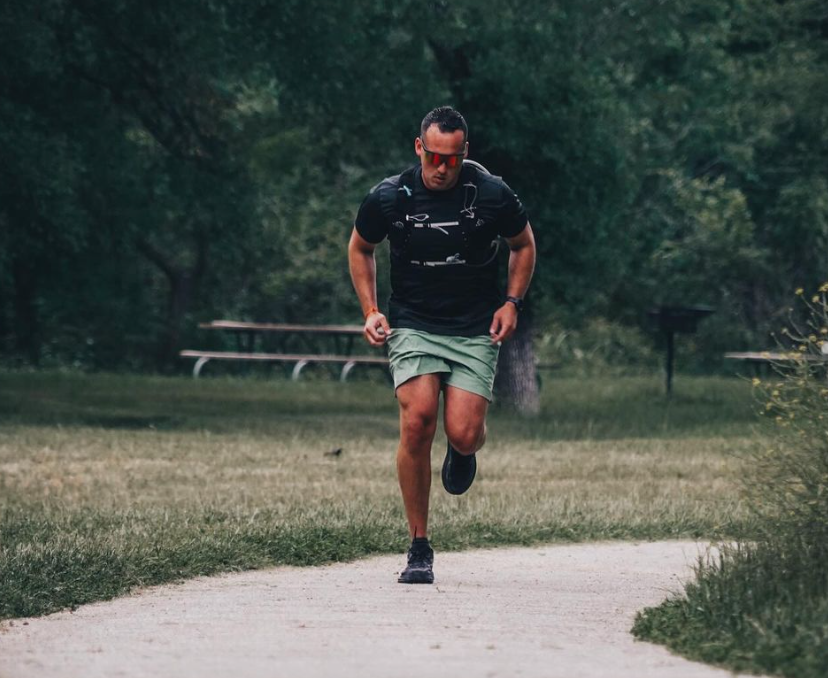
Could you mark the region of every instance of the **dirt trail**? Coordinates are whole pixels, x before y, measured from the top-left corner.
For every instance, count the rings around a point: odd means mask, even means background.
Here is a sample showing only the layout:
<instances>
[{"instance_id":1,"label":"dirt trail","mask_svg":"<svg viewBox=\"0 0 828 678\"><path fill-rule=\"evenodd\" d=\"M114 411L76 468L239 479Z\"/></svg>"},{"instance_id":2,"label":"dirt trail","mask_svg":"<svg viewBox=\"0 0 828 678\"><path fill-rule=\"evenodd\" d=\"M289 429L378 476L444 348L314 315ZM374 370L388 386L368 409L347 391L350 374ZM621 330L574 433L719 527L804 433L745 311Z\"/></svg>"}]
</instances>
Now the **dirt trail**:
<instances>
[{"instance_id":1,"label":"dirt trail","mask_svg":"<svg viewBox=\"0 0 828 678\"><path fill-rule=\"evenodd\" d=\"M194 580L184 584L147 589L123 598L45 617L4 623L0 631L0 678L87 678L119 676L165 678L317 678L332 676L368 678L517 677L709 678L733 675L676 657L662 647L635 641L629 632L635 612L677 591L704 545L687 542L581 544L436 554L434 586L407 586L394 583L403 559L395 556L315 568L278 568Z\"/></svg>"}]
</instances>

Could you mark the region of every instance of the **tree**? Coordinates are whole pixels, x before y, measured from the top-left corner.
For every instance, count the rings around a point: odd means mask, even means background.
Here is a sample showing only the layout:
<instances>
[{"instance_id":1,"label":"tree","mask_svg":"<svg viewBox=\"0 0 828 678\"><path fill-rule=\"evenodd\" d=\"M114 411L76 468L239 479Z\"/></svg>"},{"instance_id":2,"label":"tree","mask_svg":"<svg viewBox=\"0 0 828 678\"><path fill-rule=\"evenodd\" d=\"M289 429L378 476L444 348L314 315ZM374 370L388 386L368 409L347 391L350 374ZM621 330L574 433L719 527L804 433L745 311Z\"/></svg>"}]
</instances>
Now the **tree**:
<instances>
[{"instance_id":1,"label":"tree","mask_svg":"<svg viewBox=\"0 0 828 678\"><path fill-rule=\"evenodd\" d=\"M128 1L102 4L75 0L59 0L37 7L15 1L3 9L3 33L11 38L1 56L10 65L0 83L6 121L18 119L34 131L18 145L16 176L33 178L32 187L14 191L19 197L49 190L58 210L71 210L88 243L90 234L113 228L117 220L116 242L126 240L165 276L170 290L164 333L158 354L159 365L168 365L177 347L182 322L193 301L194 289L203 279L211 257L232 257L249 233L253 193L248 186L244 165L235 154L234 93L221 87L250 68L231 47L234 28L224 17L232 3L220 3L206 8L200 3L139 7ZM27 247L25 237L15 237L10 259L17 296L17 327L34 327L34 289L33 266L48 274L50 268L31 254L44 238ZM6 209L5 219L14 233L31 233L31 223L50 224L61 233L64 219L50 221L44 201L29 200L27 215L23 198L15 210ZM55 147L71 150L71 162L62 167L37 154L37 134ZM38 353L32 338L31 352Z\"/></svg>"}]
</instances>

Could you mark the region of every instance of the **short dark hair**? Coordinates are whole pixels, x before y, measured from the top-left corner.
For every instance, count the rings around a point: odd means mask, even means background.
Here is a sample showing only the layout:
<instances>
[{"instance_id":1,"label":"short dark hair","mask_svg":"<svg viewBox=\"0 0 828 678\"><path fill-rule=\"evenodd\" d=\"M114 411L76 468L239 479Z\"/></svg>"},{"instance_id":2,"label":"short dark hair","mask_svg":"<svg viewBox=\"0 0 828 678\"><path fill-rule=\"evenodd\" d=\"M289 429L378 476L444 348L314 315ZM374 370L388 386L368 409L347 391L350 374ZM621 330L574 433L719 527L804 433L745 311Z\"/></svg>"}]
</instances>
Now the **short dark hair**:
<instances>
[{"instance_id":1,"label":"short dark hair","mask_svg":"<svg viewBox=\"0 0 828 678\"><path fill-rule=\"evenodd\" d=\"M464 142L468 139L468 126L463 116L456 110L450 106L441 106L430 111L422 120L420 132L423 138L426 132L431 125L436 124L441 132L453 132L457 130L463 130Z\"/></svg>"}]
</instances>

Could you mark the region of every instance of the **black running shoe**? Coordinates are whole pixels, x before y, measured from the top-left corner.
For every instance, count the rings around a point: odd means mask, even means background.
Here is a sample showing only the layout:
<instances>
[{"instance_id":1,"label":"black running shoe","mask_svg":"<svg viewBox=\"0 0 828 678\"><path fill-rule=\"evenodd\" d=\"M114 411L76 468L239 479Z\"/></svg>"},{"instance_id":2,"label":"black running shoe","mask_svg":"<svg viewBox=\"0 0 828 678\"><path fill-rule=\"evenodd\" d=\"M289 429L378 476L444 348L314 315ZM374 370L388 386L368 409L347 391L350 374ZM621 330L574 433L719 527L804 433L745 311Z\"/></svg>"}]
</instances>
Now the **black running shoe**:
<instances>
[{"instance_id":1,"label":"black running shoe","mask_svg":"<svg viewBox=\"0 0 828 678\"><path fill-rule=\"evenodd\" d=\"M463 455L458 452L448 442L447 452L442 469L442 479L443 485L447 492L456 495L460 495L466 492L472 484L475 477L477 466L475 454Z\"/></svg>"},{"instance_id":2,"label":"black running shoe","mask_svg":"<svg viewBox=\"0 0 828 678\"><path fill-rule=\"evenodd\" d=\"M417 584L432 584L434 580L433 568L434 553L427 540L423 538L414 540L408 552L408 559L407 566L399 576L398 583Z\"/></svg>"}]
</instances>

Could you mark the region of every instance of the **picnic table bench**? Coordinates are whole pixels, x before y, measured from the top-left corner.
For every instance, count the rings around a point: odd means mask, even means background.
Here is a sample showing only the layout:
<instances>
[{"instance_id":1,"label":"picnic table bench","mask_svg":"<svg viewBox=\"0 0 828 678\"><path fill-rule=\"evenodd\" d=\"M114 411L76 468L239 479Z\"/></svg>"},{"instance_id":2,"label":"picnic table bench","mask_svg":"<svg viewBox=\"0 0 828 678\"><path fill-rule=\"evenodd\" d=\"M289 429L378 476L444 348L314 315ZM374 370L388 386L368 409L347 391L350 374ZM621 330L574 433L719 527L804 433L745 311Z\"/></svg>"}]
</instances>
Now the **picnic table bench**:
<instances>
[{"instance_id":1,"label":"picnic table bench","mask_svg":"<svg viewBox=\"0 0 828 678\"><path fill-rule=\"evenodd\" d=\"M788 363L794 360L802 360L812 363L823 363L828 365L828 354L826 351L828 344L823 344L822 349L822 355L804 354L792 359L791 355L793 351L789 352L775 351L728 352L724 354L725 359L742 361L744 363L753 365L755 370L758 375L762 367L767 367L775 363Z\"/></svg>"},{"instance_id":2,"label":"picnic table bench","mask_svg":"<svg viewBox=\"0 0 828 678\"><path fill-rule=\"evenodd\" d=\"M295 363L290 378L298 381L303 369L310 364L341 364L340 380L344 382L357 365L373 365L387 368L390 362L386 356L372 355L353 355L352 351L355 337L363 335L363 325L327 325L243 322L227 320L215 320L208 323L200 323L198 328L228 332L236 335L238 351L194 350L183 350L178 354L184 358L196 358L193 374L194 378L198 377L203 367L211 360L252 361ZM265 335L275 337L278 344L278 352L255 351L257 339ZM333 341L335 352L323 349L315 339L325 338ZM295 350L287 350L286 343L288 339L300 342L306 350L302 352Z\"/></svg>"}]
</instances>

